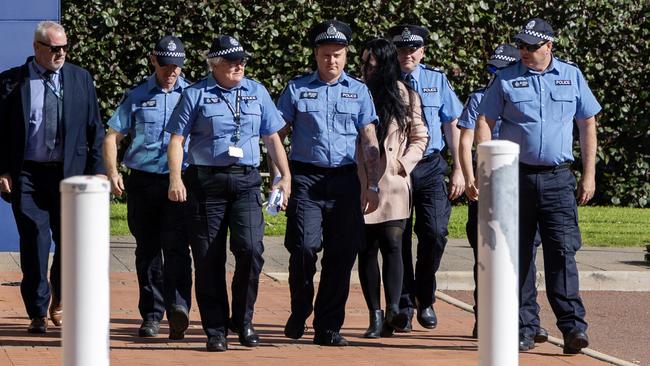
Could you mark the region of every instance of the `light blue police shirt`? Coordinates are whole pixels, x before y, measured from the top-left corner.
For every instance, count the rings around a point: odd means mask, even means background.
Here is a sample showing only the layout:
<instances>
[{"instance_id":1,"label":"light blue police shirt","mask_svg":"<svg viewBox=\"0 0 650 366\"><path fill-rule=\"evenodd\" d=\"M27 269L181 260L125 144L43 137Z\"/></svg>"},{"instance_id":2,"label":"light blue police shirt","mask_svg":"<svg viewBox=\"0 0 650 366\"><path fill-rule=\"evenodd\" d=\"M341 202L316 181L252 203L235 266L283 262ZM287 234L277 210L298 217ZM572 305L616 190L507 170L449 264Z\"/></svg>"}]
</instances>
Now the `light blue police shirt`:
<instances>
[{"instance_id":1,"label":"light blue police shirt","mask_svg":"<svg viewBox=\"0 0 650 366\"><path fill-rule=\"evenodd\" d=\"M479 116L478 109L485 92L486 88L481 88L476 90L469 96L462 113L458 120L457 127L459 128L470 129L474 130L476 127L476 122ZM498 118L492 131L491 135L494 140L498 139L500 126L501 122L501 118Z\"/></svg>"},{"instance_id":2,"label":"light blue police shirt","mask_svg":"<svg viewBox=\"0 0 650 366\"><path fill-rule=\"evenodd\" d=\"M219 86L213 75L211 74L185 89L181 100L174 111L166 128L168 132L190 138L188 149L188 163L193 165L222 166L237 165L258 167L260 163L260 152L259 143L260 135L269 136L283 128L285 124L265 87L258 82L248 78L243 78L239 85L231 89L226 89ZM241 115L240 136L238 140L233 138L237 129L234 116L227 104L222 98L227 98L233 108L236 106L236 94L240 89L240 111ZM230 145L243 149L243 158L232 157L228 154Z\"/></svg>"},{"instance_id":3,"label":"light blue police shirt","mask_svg":"<svg viewBox=\"0 0 650 366\"><path fill-rule=\"evenodd\" d=\"M285 121L292 125L292 135L290 159L323 167L338 167L354 163L358 133L364 126L377 121L376 111L368 89L364 83L343 72L337 82L328 84L320 80L318 71L312 72L295 78L290 81L278 100L278 107Z\"/></svg>"},{"instance_id":4,"label":"light blue police shirt","mask_svg":"<svg viewBox=\"0 0 650 366\"><path fill-rule=\"evenodd\" d=\"M122 134L131 136L132 141L124 156L124 164L129 168L157 174L168 174L167 150L170 134L163 130L184 90L189 84L185 79L179 76L173 88L168 92L164 92L158 84L155 73L125 94L123 100L107 123L109 127Z\"/></svg>"},{"instance_id":5,"label":"light blue police shirt","mask_svg":"<svg viewBox=\"0 0 650 366\"><path fill-rule=\"evenodd\" d=\"M441 123L448 123L459 117L464 107L453 90L445 74L439 70L433 69L419 63L410 74L413 76L415 90L421 95L423 114L428 130L430 136L428 145L423 156L429 155L435 151L441 151L445 146L441 128ZM405 79L408 74L403 74Z\"/></svg>"},{"instance_id":6,"label":"light blue police shirt","mask_svg":"<svg viewBox=\"0 0 650 366\"><path fill-rule=\"evenodd\" d=\"M500 71L494 81L488 89L479 107L479 112L494 120L501 116L500 138L520 144L520 162L532 165L554 166L567 162L573 161L573 118L585 119L595 116L601 109L578 67L553 57L550 66L543 72L532 71L520 61Z\"/></svg>"},{"instance_id":7,"label":"light blue police shirt","mask_svg":"<svg viewBox=\"0 0 650 366\"><path fill-rule=\"evenodd\" d=\"M59 162L63 160L63 145L61 141L57 141L54 149L50 151L46 146L45 139L45 125L43 120L45 104L45 83L42 75L48 70L33 61L28 64L30 83L30 113L26 148L24 160L43 162ZM60 70L57 70L49 77L57 91L61 91L61 85ZM62 131L58 131L58 135L62 136Z\"/></svg>"}]
</instances>

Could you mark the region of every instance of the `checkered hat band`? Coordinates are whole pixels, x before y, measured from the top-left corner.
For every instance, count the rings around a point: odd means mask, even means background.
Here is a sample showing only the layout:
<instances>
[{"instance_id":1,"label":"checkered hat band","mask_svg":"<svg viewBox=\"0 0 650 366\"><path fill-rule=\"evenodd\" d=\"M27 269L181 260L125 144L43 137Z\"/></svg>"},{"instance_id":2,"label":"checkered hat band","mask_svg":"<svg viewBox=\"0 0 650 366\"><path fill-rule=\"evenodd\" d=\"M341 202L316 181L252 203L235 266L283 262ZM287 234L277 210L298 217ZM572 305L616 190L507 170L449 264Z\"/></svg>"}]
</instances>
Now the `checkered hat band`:
<instances>
[{"instance_id":1,"label":"checkered hat band","mask_svg":"<svg viewBox=\"0 0 650 366\"><path fill-rule=\"evenodd\" d=\"M346 37L342 32L338 31L335 35L331 35L326 32L321 33L315 38L315 42L318 42L327 39L333 39L345 41L347 42L347 38Z\"/></svg>"},{"instance_id":2,"label":"checkered hat band","mask_svg":"<svg viewBox=\"0 0 650 366\"><path fill-rule=\"evenodd\" d=\"M243 52L244 50L242 46L238 46L240 47L234 47L209 53L207 56L208 58L212 58L224 56L232 53L239 52Z\"/></svg>"},{"instance_id":3,"label":"checkered hat band","mask_svg":"<svg viewBox=\"0 0 650 366\"><path fill-rule=\"evenodd\" d=\"M496 54L490 57L490 59L494 59L501 60L509 62L513 62L516 61L516 58L509 56L508 56Z\"/></svg>"},{"instance_id":4,"label":"checkered hat band","mask_svg":"<svg viewBox=\"0 0 650 366\"><path fill-rule=\"evenodd\" d=\"M531 30L525 29L522 32L526 34L530 35L553 42L554 40L554 38L545 34Z\"/></svg>"},{"instance_id":5,"label":"checkered hat band","mask_svg":"<svg viewBox=\"0 0 650 366\"><path fill-rule=\"evenodd\" d=\"M421 36L412 34L411 36L406 39L404 39L401 35L397 35L393 37L393 42L424 42L424 40Z\"/></svg>"},{"instance_id":6,"label":"checkered hat band","mask_svg":"<svg viewBox=\"0 0 650 366\"><path fill-rule=\"evenodd\" d=\"M182 52L160 51L155 50L153 51L153 55L158 56L165 57L184 58L186 53Z\"/></svg>"}]
</instances>

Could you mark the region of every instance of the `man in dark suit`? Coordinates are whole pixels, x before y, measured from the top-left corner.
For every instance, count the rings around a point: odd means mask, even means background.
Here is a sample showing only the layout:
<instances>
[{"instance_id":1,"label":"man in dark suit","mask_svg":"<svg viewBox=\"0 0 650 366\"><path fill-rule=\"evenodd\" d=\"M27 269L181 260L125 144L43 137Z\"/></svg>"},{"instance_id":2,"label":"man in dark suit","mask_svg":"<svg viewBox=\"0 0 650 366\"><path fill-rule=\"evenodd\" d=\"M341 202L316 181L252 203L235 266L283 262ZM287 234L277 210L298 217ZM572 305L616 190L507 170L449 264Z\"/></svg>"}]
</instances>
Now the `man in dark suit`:
<instances>
[{"instance_id":1,"label":"man in dark suit","mask_svg":"<svg viewBox=\"0 0 650 366\"><path fill-rule=\"evenodd\" d=\"M21 284L21 293L31 322L28 329L29 333L45 333L47 329L47 310L54 325L60 326L62 322L60 265L61 257L61 233L59 184L62 179L71 176L85 174L104 174L101 146L104 134L92 77L85 69L65 62L68 46L65 31L57 22L45 21L38 24L34 37L34 56L28 58L24 65L0 73L0 190L6 198L9 193L20 238L20 255L23 278ZM49 283L47 274L50 243L53 239L55 248Z\"/></svg>"}]
</instances>

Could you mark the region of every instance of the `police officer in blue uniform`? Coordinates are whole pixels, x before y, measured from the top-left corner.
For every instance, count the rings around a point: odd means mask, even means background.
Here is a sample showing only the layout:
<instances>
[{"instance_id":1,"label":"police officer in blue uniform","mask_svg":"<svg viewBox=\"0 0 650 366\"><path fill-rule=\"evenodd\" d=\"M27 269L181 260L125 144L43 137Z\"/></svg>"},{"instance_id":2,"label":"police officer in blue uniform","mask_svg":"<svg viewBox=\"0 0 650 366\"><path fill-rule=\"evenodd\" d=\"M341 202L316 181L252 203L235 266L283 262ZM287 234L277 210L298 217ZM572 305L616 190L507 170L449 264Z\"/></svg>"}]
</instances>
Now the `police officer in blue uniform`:
<instances>
[{"instance_id":1,"label":"police officer in blue uniform","mask_svg":"<svg viewBox=\"0 0 650 366\"><path fill-rule=\"evenodd\" d=\"M293 192L288 204L285 246L290 253L289 278L291 297L291 314L283 331L288 338L299 339L304 333L306 319L314 312L314 343L327 346L345 346L349 343L339 333L343 323L351 273L362 237L364 224L362 211L368 213L376 210L378 204L379 152L375 131L377 116L367 87L360 81L348 75L344 70L352 32L347 24L332 19L313 26L309 33L318 69L290 81L278 100L278 107L287 123L292 127L290 162ZM368 187L360 187L355 158L358 148L363 149L368 177ZM323 254L319 289L314 303L313 277L316 271L317 254L322 250ZM367 190L365 203L360 200L360 189Z\"/></svg>"},{"instance_id":2,"label":"police officer in blue uniform","mask_svg":"<svg viewBox=\"0 0 650 366\"><path fill-rule=\"evenodd\" d=\"M183 42L175 36L165 36L156 45L149 58L156 72L125 94L124 98L108 122L109 129L104 141L103 152L113 195L121 196L124 191L128 191L127 204L129 227L136 240L136 265L139 287L139 310L143 321L138 333L140 337L152 337L157 335L163 315L166 311L170 327L169 339L182 339L189 322L188 312L191 304L192 271L186 228L188 211L186 204L172 202L167 199L167 191L169 184L169 173L166 154L170 134L163 131L182 92L189 84L180 74L185 58ZM127 134L132 138L123 162L130 170L126 188L117 167L117 152L119 144Z\"/></svg>"},{"instance_id":3,"label":"police officer in blue uniform","mask_svg":"<svg viewBox=\"0 0 650 366\"><path fill-rule=\"evenodd\" d=\"M291 194L290 185L291 177L284 148L277 132L286 125L265 87L258 82L243 76L249 56L236 38L222 34L214 40L207 56L210 74L185 90L166 128L172 134L168 152L170 174L169 199L182 202L188 199L197 206L192 216L190 239L195 268L196 295L204 331L208 337L207 351L224 351L228 348L226 339L228 328L239 335L239 342L246 347L254 347L261 343L252 323L254 309L262 265L264 219L262 211L259 141L261 137L283 177L274 187L282 190L287 198ZM226 283L226 239L229 231L230 237L230 249L236 260L234 276L232 282L232 315L230 313ZM183 140L189 138L187 168L184 177L181 176ZM286 209L286 198L281 207Z\"/></svg>"},{"instance_id":4,"label":"police officer in blue uniform","mask_svg":"<svg viewBox=\"0 0 650 366\"><path fill-rule=\"evenodd\" d=\"M478 88L469 97L457 125L461 132L460 140L459 153L466 184L465 193L469 199L468 210L468 217L466 225L466 232L469 243L473 250L474 260L473 272L475 284L477 284L477 250L478 190L474 172L475 167L471 152L474 141L478 143L490 139L480 135L483 133L490 134L489 126L475 135L475 131L478 115L478 108L485 92L485 88ZM493 76L501 69L517 62L520 58L519 51L515 46L507 44L497 46L487 63L487 71ZM542 343L547 341L548 335L545 329L540 327L536 332L534 338L535 343ZM474 314L476 320L478 315L478 288L474 290ZM498 132L501 120L497 119L495 126L491 133L491 139L498 139ZM477 321L475 320L472 336L477 338ZM534 260L529 269L533 274L537 273ZM535 242L535 247L539 246L541 242L537 232Z\"/></svg>"},{"instance_id":5,"label":"police officer in blue uniform","mask_svg":"<svg viewBox=\"0 0 650 366\"><path fill-rule=\"evenodd\" d=\"M478 111L492 127L499 116L502 120L498 138L512 141L520 145L520 350L526 350L534 347L533 337L539 325L537 310L529 298L534 296L534 274L529 269L533 262L535 232L538 224L543 248L547 295L564 338L564 354L575 354L588 345L587 326L584 307L579 294L578 272L574 255L581 245L576 206L576 181L571 171L574 118L578 127L583 171L577 187L577 203L585 204L592 198L595 190L595 159L597 144L595 117L601 109L578 66L555 58L552 53L554 34L552 27L544 20L536 18L527 22L515 38L521 55L521 61L500 71L483 98Z\"/></svg>"},{"instance_id":6,"label":"police officer in blue uniform","mask_svg":"<svg viewBox=\"0 0 650 366\"><path fill-rule=\"evenodd\" d=\"M435 300L436 280L435 275L439 267L446 243L448 221L451 213L450 201L459 197L464 190L464 181L458 156L459 131L456 127L456 122L462 111L462 106L444 73L437 69L433 69L420 63L424 55L424 43L429 34L425 28L414 25L397 25L388 30L389 37L398 49L398 57L405 81L417 91L422 100L423 116L426 122L430 139L423 158L411 174L413 201L416 218L414 230L418 238L417 259L414 270L412 259L412 215L407 223L403 238L404 283L400 303L400 311L406 312L411 320L417 306L417 319L421 326L430 329L437 327L437 319L433 306ZM449 168L441 153L445 146L445 139L454 163L448 191L443 178ZM410 321L406 331L411 330Z\"/></svg>"}]
</instances>

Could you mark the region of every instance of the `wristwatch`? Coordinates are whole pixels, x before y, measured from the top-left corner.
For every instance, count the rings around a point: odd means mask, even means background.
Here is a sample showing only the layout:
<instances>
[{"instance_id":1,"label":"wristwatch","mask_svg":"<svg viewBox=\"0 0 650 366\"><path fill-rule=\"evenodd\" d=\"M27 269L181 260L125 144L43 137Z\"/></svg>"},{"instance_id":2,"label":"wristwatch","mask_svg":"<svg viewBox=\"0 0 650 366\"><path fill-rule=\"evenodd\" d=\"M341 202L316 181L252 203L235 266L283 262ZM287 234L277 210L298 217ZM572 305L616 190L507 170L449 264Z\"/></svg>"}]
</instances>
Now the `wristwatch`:
<instances>
[{"instance_id":1,"label":"wristwatch","mask_svg":"<svg viewBox=\"0 0 650 366\"><path fill-rule=\"evenodd\" d=\"M380 192L380 188L377 186L368 186L368 190L373 191L373 192L378 193Z\"/></svg>"}]
</instances>

